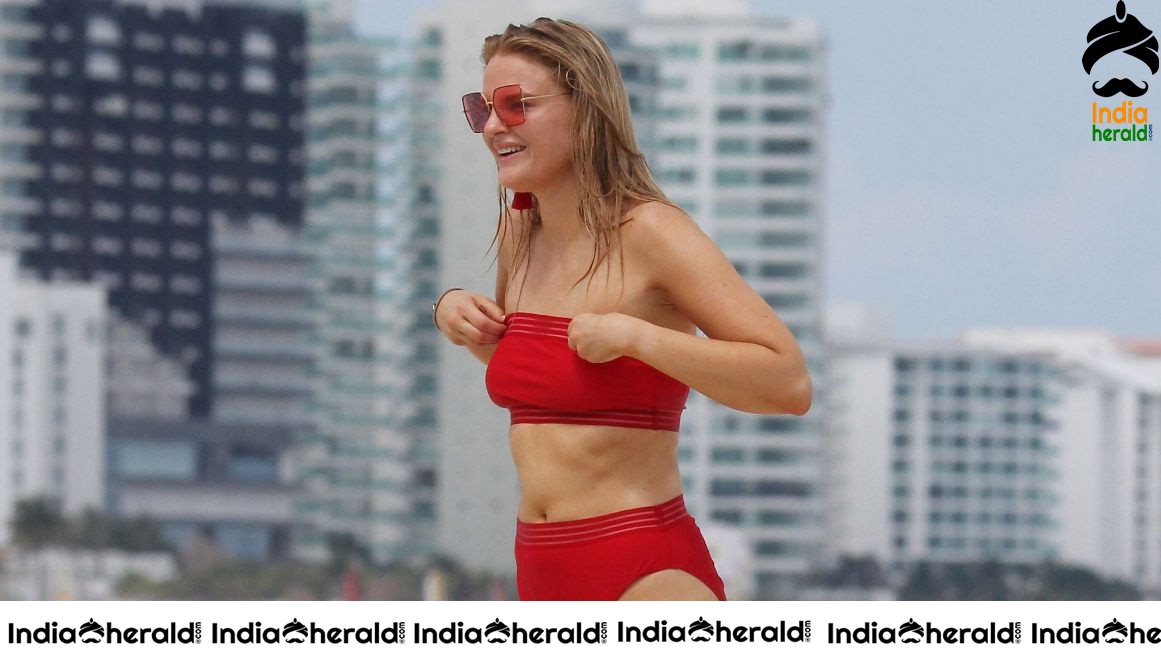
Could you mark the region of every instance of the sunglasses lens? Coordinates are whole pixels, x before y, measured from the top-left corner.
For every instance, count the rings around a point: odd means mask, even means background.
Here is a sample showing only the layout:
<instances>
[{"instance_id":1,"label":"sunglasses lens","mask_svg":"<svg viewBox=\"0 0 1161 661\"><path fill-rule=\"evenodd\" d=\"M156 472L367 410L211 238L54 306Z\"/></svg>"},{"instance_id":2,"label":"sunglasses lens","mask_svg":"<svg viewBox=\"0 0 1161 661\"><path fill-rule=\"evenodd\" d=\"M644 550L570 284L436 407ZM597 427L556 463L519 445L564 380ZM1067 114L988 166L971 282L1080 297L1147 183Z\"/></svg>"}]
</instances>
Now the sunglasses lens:
<instances>
[{"instance_id":1,"label":"sunglasses lens","mask_svg":"<svg viewBox=\"0 0 1161 661\"><path fill-rule=\"evenodd\" d=\"M522 91L519 85L510 85L495 89L493 96L493 104L501 120L510 127L522 124L525 119L522 98Z\"/></svg>"},{"instance_id":2,"label":"sunglasses lens","mask_svg":"<svg viewBox=\"0 0 1161 661\"><path fill-rule=\"evenodd\" d=\"M468 123L472 131L478 133L482 132L490 114L490 110L482 94L478 92L466 94L462 98L464 112Z\"/></svg>"}]
</instances>

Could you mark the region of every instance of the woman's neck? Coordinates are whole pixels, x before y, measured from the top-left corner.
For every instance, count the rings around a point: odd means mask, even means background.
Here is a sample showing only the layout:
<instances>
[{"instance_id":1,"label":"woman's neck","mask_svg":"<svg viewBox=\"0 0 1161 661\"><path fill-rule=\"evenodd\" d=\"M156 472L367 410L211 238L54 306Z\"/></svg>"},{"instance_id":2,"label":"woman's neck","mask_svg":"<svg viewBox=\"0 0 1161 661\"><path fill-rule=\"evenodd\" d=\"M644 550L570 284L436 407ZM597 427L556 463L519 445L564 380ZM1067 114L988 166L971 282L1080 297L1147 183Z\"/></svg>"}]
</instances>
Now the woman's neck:
<instances>
[{"instance_id":1,"label":"woman's neck","mask_svg":"<svg viewBox=\"0 0 1161 661\"><path fill-rule=\"evenodd\" d=\"M591 241L578 213L579 201L575 180L569 178L566 182L540 190L535 193L540 213L541 225L540 230L546 245L553 251L565 249L575 244L578 240Z\"/></svg>"}]
</instances>

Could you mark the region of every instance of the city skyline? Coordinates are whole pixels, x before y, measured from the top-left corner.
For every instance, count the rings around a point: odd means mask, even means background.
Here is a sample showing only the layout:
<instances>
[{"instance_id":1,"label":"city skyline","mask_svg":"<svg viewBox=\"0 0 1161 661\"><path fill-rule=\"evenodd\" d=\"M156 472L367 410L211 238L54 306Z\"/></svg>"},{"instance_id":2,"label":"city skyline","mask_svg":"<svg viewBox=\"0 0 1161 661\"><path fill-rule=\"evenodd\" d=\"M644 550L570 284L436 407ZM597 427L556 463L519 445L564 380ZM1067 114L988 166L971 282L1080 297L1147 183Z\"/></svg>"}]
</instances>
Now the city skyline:
<instances>
[{"instance_id":1,"label":"city skyline","mask_svg":"<svg viewBox=\"0 0 1161 661\"><path fill-rule=\"evenodd\" d=\"M1115 1L1062 6L1042 1L1021 4L1019 11L999 2L936 5L914 1L870 5L752 1L751 8L761 15L815 19L827 34L831 78L827 144L825 293L827 302L851 301L891 311L898 340L950 339L976 326L1053 327L1105 330L1125 339L1155 336L1161 308L1148 283L1161 281L1161 267L1149 247L1161 244L1161 195L1149 191L1150 175L1161 171L1161 150L1152 142L1128 144L1091 142L1091 103L1117 106L1125 97L1106 100L1093 94L1081 60L1089 27L1114 13ZM415 18L439 3L413 1L385 4L360 2L355 22L365 33L410 38ZM1123 54L1102 59L1093 71L1094 77L1124 66L1126 76L1150 71ZM1126 8L1150 28L1161 29L1161 8L1136 1ZM1153 90L1134 102L1147 107L1160 92ZM498 17L496 30L523 17Z\"/></svg>"}]
</instances>

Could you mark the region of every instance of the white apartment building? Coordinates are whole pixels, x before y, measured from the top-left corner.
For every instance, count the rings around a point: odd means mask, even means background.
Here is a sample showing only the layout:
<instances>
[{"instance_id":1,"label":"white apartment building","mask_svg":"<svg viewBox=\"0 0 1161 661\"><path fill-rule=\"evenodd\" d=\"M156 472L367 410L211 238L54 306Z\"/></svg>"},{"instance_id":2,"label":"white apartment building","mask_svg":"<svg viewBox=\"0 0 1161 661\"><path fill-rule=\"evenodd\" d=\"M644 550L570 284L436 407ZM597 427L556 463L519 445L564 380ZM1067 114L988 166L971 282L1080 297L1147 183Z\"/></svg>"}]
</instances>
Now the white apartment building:
<instances>
[{"instance_id":1,"label":"white apartment building","mask_svg":"<svg viewBox=\"0 0 1161 661\"><path fill-rule=\"evenodd\" d=\"M8 525L18 501L35 497L57 499L66 515L76 515L88 508L103 509L105 484L104 467L105 412L104 405L104 332L106 312L105 290L98 284L44 283L19 278L16 254L0 244L0 516L6 524L0 527L0 546L9 543L11 531Z\"/></svg>"},{"instance_id":2,"label":"white apartment building","mask_svg":"<svg viewBox=\"0 0 1161 661\"><path fill-rule=\"evenodd\" d=\"M804 351L815 387L815 402L807 416L760 416L734 411L694 393L683 421L681 456L688 500L696 517L741 529L750 544L758 599L792 595L796 580L815 566L822 539L821 464L826 385L823 378L822 325L824 207L823 198L826 92L826 52L822 30L812 22L765 17L749 13L746 2L702 3L646 2L644 15L629 26L629 41L658 55L660 89L654 118L656 154L651 164L667 194L687 211L720 246L738 270L789 327Z\"/></svg>"},{"instance_id":3,"label":"white apartment building","mask_svg":"<svg viewBox=\"0 0 1161 661\"><path fill-rule=\"evenodd\" d=\"M915 561L1036 563L1044 560L1079 565L1155 593L1161 586L1161 491L1156 487L1161 451L1161 360L1124 350L1107 333L1045 330L977 329L946 345L902 346L837 337L831 346L830 363L834 397L828 442L827 557L871 554L900 571Z\"/></svg>"},{"instance_id":4,"label":"white apartment building","mask_svg":"<svg viewBox=\"0 0 1161 661\"><path fill-rule=\"evenodd\" d=\"M1058 364L1063 384L1056 407L1050 413L1055 426L1048 438L1059 453L1058 467L1057 540L1059 561L1088 567L1107 577L1121 579L1155 596L1161 589L1161 419L1161 360L1157 355L1138 352L1100 331L1045 331L977 330L965 334L964 343L973 346L1050 353Z\"/></svg>"},{"instance_id":5,"label":"white apartment building","mask_svg":"<svg viewBox=\"0 0 1161 661\"><path fill-rule=\"evenodd\" d=\"M380 562L398 560L416 551L413 517L411 438L407 428L412 412L408 402L415 385L410 366L413 352L407 338L413 317L404 313L410 294L411 257L403 250L410 230L406 220L411 194L408 185L407 71L401 49L394 42L354 36L350 2L310 2L308 8L306 239L315 260L306 277L316 285L311 308L316 329L306 344L314 355L314 405L309 413L314 429L301 437L298 451L300 496L296 512L304 526L295 547L302 557L324 558L332 534L351 534Z\"/></svg>"}]
</instances>

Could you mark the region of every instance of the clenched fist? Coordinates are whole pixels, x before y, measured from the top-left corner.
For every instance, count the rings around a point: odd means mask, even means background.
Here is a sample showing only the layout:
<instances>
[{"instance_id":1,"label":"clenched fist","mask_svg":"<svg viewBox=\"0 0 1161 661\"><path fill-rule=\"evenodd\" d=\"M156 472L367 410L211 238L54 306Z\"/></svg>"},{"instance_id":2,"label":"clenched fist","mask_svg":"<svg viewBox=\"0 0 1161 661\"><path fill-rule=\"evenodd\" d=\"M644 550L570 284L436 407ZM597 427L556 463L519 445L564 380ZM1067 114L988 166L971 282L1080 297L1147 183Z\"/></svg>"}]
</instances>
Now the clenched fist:
<instances>
[{"instance_id":1,"label":"clenched fist","mask_svg":"<svg viewBox=\"0 0 1161 661\"><path fill-rule=\"evenodd\" d=\"M636 341L640 330L641 320L621 313L609 313L605 314L583 313L573 319L568 328L568 346L575 351L580 358L593 363L604 363L628 354Z\"/></svg>"}]
</instances>

